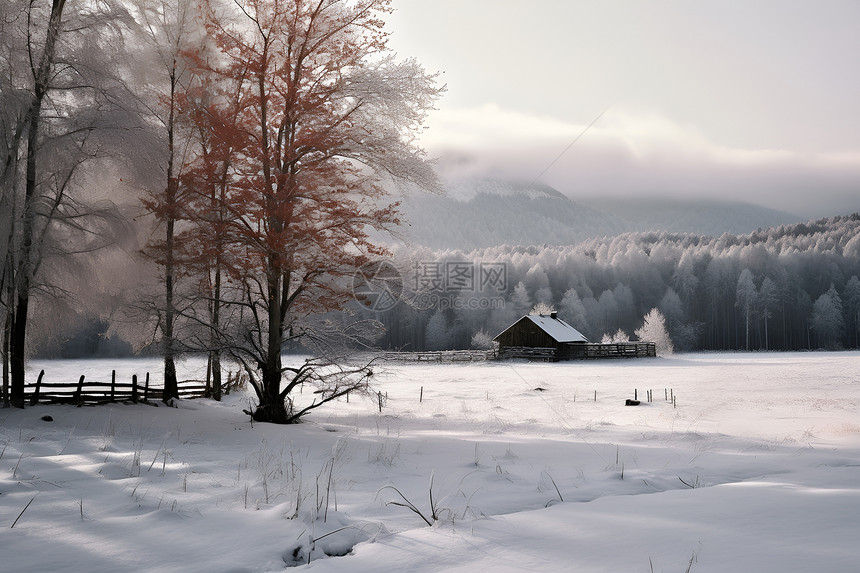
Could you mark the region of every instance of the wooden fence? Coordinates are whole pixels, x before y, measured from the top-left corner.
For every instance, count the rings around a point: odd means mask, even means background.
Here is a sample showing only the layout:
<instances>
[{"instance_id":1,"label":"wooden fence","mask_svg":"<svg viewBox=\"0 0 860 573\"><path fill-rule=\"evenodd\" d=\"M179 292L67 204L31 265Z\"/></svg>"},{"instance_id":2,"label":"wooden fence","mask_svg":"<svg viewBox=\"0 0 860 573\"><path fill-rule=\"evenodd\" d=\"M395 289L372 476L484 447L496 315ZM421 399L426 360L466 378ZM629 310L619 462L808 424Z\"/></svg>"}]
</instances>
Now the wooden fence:
<instances>
[{"instance_id":1,"label":"wooden fence","mask_svg":"<svg viewBox=\"0 0 860 573\"><path fill-rule=\"evenodd\" d=\"M549 361L615 358L631 358L656 357L656 351L655 342L627 342L625 343L577 343L563 344L559 348L547 347L523 347L519 346L503 347L499 349L499 359L520 358Z\"/></svg>"},{"instance_id":2,"label":"wooden fence","mask_svg":"<svg viewBox=\"0 0 860 573\"><path fill-rule=\"evenodd\" d=\"M597 343L571 344L565 345L563 357L571 359L623 358L656 357L656 345L652 342L627 342L623 343Z\"/></svg>"},{"instance_id":3,"label":"wooden fence","mask_svg":"<svg viewBox=\"0 0 860 573\"><path fill-rule=\"evenodd\" d=\"M409 352L389 352L382 354L383 360L409 362L458 362L483 361L497 359L521 359L549 361L618 358L656 357L656 348L654 342L627 342L625 343L579 343L563 344L559 348L546 347L503 346L495 350L468 350Z\"/></svg>"},{"instance_id":4,"label":"wooden fence","mask_svg":"<svg viewBox=\"0 0 860 573\"><path fill-rule=\"evenodd\" d=\"M524 358L530 360L553 361L558 360L558 352L556 348L550 347L533 347L511 346L506 346L499 349L498 359L511 359Z\"/></svg>"},{"instance_id":5,"label":"wooden fence","mask_svg":"<svg viewBox=\"0 0 860 573\"><path fill-rule=\"evenodd\" d=\"M401 352L388 352L381 355L384 360L411 362L465 362L486 361L494 358L495 354L493 350L454 350L452 351Z\"/></svg>"},{"instance_id":6,"label":"wooden fence","mask_svg":"<svg viewBox=\"0 0 860 573\"><path fill-rule=\"evenodd\" d=\"M137 375L133 375L130 383L116 382L116 372L112 371L110 382L87 381L82 374L77 383L43 383L44 371L42 369L35 383L25 385L25 401L32 406L38 404L74 404L79 406L112 403L148 403L152 401L160 401L162 397L162 386L150 386L150 376L147 371L143 383L139 382ZM193 399L207 396L206 381L188 380L179 382L178 391L180 399ZM246 380L243 375L228 373L226 383L222 383L222 393L227 394L244 384Z\"/></svg>"}]
</instances>

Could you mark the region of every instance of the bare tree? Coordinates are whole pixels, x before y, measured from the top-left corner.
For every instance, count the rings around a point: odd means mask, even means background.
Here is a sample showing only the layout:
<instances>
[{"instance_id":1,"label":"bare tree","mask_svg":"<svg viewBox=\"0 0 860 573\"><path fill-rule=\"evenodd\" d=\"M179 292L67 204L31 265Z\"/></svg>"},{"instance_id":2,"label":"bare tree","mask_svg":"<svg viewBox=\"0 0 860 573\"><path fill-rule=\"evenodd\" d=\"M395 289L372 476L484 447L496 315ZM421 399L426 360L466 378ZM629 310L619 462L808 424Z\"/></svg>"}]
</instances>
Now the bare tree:
<instances>
[{"instance_id":1,"label":"bare tree","mask_svg":"<svg viewBox=\"0 0 860 573\"><path fill-rule=\"evenodd\" d=\"M66 0L12 0L1 7L4 37L0 99L3 107L0 185L5 214L1 234L6 247L2 276L7 342L11 380L9 396L12 406L24 406L24 363L31 303L35 292L55 296L64 292L57 282L39 276L44 261L51 255L89 252L105 242L92 216L109 212L108 204L94 210L81 194L79 185L87 163L106 156L103 135L119 127L127 113L119 103L125 87L116 78L117 55L121 53L123 31L131 22L123 8L111 0L68 8ZM62 243L72 247L57 248Z\"/></svg>"},{"instance_id":2,"label":"bare tree","mask_svg":"<svg viewBox=\"0 0 860 573\"><path fill-rule=\"evenodd\" d=\"M163 150L162 154L163 176L156 184L161 183L144 201L146 208L153 213L163 236L149 242L145 253L162 268L164 295L160 305L158 325L161 332L161 344L164 360L164 381L162 398L165 402L178 397L178 385L175 363L178 348L177 339L178 299L177 282L181 274L177 241L178 225L183 218L183 205L187 201L180 186L181 171L192 143L189 131L181 127L180 100L194 79L183 53L191 49L201 40L193 6L185 2L174 0L140 0L138 4L139 16L145 31L156 72L147 78L150 91L148 102L150 115L160 128Z\"/></svg>"}]
</instances>

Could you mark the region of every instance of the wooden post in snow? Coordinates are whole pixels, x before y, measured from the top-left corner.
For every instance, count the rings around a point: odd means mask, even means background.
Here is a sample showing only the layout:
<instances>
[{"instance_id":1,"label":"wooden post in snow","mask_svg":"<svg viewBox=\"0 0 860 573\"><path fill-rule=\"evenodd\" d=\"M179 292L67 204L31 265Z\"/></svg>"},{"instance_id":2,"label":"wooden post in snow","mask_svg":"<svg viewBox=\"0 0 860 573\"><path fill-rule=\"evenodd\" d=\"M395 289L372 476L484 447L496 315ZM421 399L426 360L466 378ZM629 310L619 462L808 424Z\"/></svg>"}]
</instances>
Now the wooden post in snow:
<instances>
[{"instance_id":1,"label":"wooden post in snow","mask_svg":"<svg viewBox=\"0 0 860 573\"><path fill-rule=\"evenodd\" d=\"M78 407L82 407L82 389L85 376L81 375L78 383L75 395L75 400Z\"/></svg>"},{"instance_id":2,"label":"wooden post in snow","mask_svg":"<svg viewBox=\"0 0 860 573\"><path fill-rule=\"evenodd\" d=\"M39 399L41 385L44 374L44 370L41 370L36 382L35 391L31 398L30 403L31 406L35 406L38 403Z\"/></svg>"}]
</instances>

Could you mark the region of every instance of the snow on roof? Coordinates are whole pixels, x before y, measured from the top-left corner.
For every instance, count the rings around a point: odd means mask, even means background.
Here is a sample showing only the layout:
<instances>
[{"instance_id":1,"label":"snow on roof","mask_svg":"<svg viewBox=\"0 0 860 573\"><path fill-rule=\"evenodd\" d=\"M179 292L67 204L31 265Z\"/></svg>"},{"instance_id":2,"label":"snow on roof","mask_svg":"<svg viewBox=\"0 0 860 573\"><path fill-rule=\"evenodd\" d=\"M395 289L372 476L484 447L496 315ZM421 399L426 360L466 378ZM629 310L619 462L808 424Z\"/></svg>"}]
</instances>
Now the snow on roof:
<instances>
[{"instance_id":1,"label":"snow on roof","mask_svg":"<svg viewBox=\"0 0 860 573\"><path fill-rule=\"evenodd\" d=\"M528 315L527 318L529 319L556 341L561 343L570 342L588 342L588 340L577 330L567 323L557 317L542 315Z\"/></svg>"},{"instance_id":2,"label":"snow on roof","mask_svg":"<svg viewBox=\"0 0 860 573\"><path fill-rule=\"evenodd\" d=\"M554 316L538 315L528 315L519 319L509 327L502 331L494 340L497 340L505 332L524 319L529 319L551 337L558 342L562 343L571 342L588 342L587 338L569 324Z\"/></svg>"}]
</instances>

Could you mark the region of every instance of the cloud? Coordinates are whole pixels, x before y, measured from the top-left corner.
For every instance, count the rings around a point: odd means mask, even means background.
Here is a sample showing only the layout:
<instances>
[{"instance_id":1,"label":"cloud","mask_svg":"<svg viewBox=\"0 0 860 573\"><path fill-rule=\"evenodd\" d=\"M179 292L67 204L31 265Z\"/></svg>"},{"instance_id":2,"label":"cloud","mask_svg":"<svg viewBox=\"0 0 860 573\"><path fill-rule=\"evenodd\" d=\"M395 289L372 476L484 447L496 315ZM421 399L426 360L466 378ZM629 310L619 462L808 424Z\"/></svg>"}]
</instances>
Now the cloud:
<instances>
[{"instance_id":1,"label":"cloud","mask_svg":"<svg viewBox=\"0 0 860 573\"><path fill-rule=\"evenodd\" d=\"M582 136L588 124L577 124L551 117L517 112L492 103L471 109L439 110L432 115L422 142L431 154L439 157L443 174L449 177L480 176L511 178L528 182L539 179L571 195L705 197L753 202L811 217L860 210L860 150L813 154L786 149L745 149L722 144L710 140L693 125L683 124L649 111L619 108L610 109Z\"/></svg>"}]
</instances>

